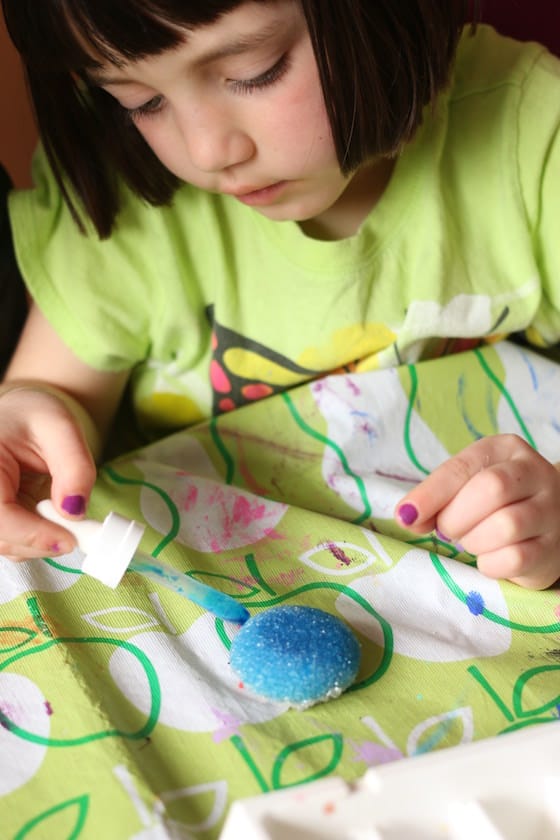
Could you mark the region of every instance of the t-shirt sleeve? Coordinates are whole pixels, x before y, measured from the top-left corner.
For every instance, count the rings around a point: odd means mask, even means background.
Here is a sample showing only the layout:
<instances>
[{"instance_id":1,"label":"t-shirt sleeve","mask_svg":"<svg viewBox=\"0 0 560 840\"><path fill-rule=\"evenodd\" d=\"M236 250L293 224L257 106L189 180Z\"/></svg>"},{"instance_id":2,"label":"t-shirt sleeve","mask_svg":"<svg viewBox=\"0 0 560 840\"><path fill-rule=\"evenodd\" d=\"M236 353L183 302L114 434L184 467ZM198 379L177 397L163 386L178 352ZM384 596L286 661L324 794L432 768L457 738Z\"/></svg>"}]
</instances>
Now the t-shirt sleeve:
<instances>
[{"instance_id":1,"label":"t-shirt sleeve","mask_svg":"<svg viewBox=\"0 0 560 840\"><path fill-rule=\"evenodd\" d=\"M63 342L83 361L99 370L128 370L148 355L150 343L150 323L157 315L158 300L150 286L158 259L157 212L127 193L113 236L101 241L90 225L84 235L79 231L63 199L43 151L39 148L33 162L34 189L13 192L10 198L9 209L17 260L25 282L32 297ZM146 237L146 226L151 227L151 235Z\"/></svg>"},{"instance_id":2,"label":"t-shirt sleeve","mask_svg":"<svg viewBox=\"0 0 560 840\"><path fill-rule=\"evenodd\" d=\"M530 228L536 261L539 269L543 295L539 312L534 324L535 334L528 334L532 340L549 345L560 341L560 61L548 53L541 53L527 77L522 92L518 117L518 149L519 177L522 199Z\"/></svg>"}]
</instances>

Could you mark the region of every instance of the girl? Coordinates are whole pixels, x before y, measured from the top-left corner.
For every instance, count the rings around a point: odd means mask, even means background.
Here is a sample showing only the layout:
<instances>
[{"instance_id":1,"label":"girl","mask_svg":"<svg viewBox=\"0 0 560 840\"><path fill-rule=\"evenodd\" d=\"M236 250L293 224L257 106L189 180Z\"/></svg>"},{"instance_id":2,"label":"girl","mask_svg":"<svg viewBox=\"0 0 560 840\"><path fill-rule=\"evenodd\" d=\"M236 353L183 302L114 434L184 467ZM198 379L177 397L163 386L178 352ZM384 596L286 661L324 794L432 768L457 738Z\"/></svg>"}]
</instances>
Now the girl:
<instances>
[{"instance_id":1,"label":"girl","mask_svg":"<svg viewBox=\"0 0 560 840\"><path fill-rule=\"evenodd\" d=\"M10 206L18 257L34 303L0 396L0 551L21 557L68 551L74 542L65 530L41 520L22 503L37 473L50 475L54 502L69 516L83 515L95 477L95 463L128 381L136 415L150 434L161 434L346 365L358 370L407 362L521 330L542 345L560 337L560 254L555 244L560 166L560 67L543 48L516 44L485 28L461 34L468 9L466 0L249 0L2 0L9 30L24 62L48 160L37 157L35 192L15 195ZM560 473L517 437L484 438L440 467L401 502L396 517L418 534L436 527L476 555L482 572L535 588L551 586L560 576Z\"/></svg>"}]
</instances>

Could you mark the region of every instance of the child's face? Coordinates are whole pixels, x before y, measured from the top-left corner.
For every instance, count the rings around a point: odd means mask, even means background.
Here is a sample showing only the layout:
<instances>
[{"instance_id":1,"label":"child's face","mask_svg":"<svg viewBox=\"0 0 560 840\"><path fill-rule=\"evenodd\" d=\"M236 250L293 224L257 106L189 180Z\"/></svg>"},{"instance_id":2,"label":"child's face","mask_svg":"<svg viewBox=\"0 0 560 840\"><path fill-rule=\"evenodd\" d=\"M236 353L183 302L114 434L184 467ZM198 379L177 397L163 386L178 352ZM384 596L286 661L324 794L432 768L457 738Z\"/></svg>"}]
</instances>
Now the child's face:
<instances>
[{"instance_id":1,"label":"child's face","mask_svg":"<svg viewBox=\"0 0 560 840\"><path fill-rule=\"evenodd\" d=\"M213 24L186 32L180 47L135 62L117 66L105 64L93 78L126 108L139 131L164 165L179 178L207 191L231 194L273 220L303 220L315 218L335 204L350 180L340 172L305 19L297 0L275 0L269 3L245 2Z\"/></svg>"}]
</instances>

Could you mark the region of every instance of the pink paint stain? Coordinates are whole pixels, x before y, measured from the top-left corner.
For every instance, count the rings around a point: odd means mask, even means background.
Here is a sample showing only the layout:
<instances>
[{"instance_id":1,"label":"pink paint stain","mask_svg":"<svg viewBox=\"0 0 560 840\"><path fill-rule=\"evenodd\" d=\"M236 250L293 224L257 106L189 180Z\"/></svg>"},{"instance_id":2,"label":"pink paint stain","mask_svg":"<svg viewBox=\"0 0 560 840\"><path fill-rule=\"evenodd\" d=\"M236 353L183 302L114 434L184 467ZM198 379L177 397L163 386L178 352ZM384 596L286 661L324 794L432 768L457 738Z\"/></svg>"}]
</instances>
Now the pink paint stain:
<instances>
[{"instance_id":1,"label":"pink paint stain","mask_svg":"<svg viewBox=\"0 0 560 840\"><path fill-rule=\"evenodd\" d=\"M237 588L241 592L245 592L245 587L248 589L252 589L259 586L257 582L251 575L245 575L247 576L238 577L237 576L235 580L231 579L231 584Z\"/></svg>"},{"instance_id":2,"label":"pink paint stain","mask_svg":"<svg viewBox=\"0 0 560 840\"><path fill-rule=\"evenodd\" d=\"M267 510L265 504L259 504L251 505L249 501L243 496L239 496L235 499L233 511L233 518L234 522L242 524L246 526L251 524L252 522L261 520L266 514Z\"/></svg>"},{"instance_id":3,"label":"pink paint stain","mask_svg":"<svg viewBox=\"0 0 560 840\"><path fill-rule=\"evenodd\" d=\"M363 762L369 766L375 766L387 763L403 758L402 752L395 748L387 747L371 741L366 741L361 743L351 742L355 755L354 761L358 761Z\"/></svg>"},{"instance_id":4,"label":"pink paint stain","mask_svg":"<svg viewBox=\"0 0 560 840\"><path fill-rule=\"evenodd\" d=\"M284 536L280 534L273 528L264 528L264 534L267 538L275 540L283 540Z\"/></svg>"},{"instance_id":5,"label":"pink paint stain","mask_svg":"<svg viewBox=\"0 0 560 840\"><path fill-rule=\"evenodd\" d=\"M239 447L238 468L241 475L243 477L246 488L252 492L265 497L268 493L268 489L259 483L253 475L246 461L242 438L239 441Z\"/></svg>"},{"instance_id":6,"label":"pink paint stain","mask_svg":"<svg viewBox=\"0 0 560 840\"><path fill-rule=\"evenodd\" d=\"M53 711L52 707L49 701L44 701L44 706L46 713L48 716L52 716L54 712Z\"/></svg>"},{"instance_id":7,"label":"pink paint stain","mask_svg":"<svg viewBox=\"0 0 560 840\"><path fill-rule=\"evenodd\" d=\"M212 712L216 718L221 724L220 728L215 731L212 736L215 743L219 743L234 735L239 735L239 726L241 725L241 721L227 714L222 712L218 709L212 707Z\"/></svg>"},{"instance_id":8,"label":"pink paint stain","mask_svg":"<svg viewBox=\"0 0 560 840\"><path fill-rule=\"evenodd\" d=\"M193 485L188 488L186 496L183 502L183 509L186 513L193 508L196 504L198 499L198 489Z\"/></svg>"},{"instance_id":9,"label":"pink paint stain","mask_svg":"<svg viewBox=\"0 0 560 840\"><path fill-rule=\"evenodd\" d=\"M21 708L8 702L4 702L0 704L0 713L8 720L0 721L0 725L5 729L9 731L15 726L22 722Z\"/></svg>"},{"instance_id":10,"label":"pink paint stain","mask_svg":"<svg viewBox=\"0 0 560 840\"><path fill-rule=\"evenodd\" d=\"M233 508L231 514L227 508L224 500L220 499L222 510L222 524L223 530L220 538L213 538L211 542L212 551L219 551L224 549L233 538L235 533L239 526L246 529L265 518L269 512L265 504L257 503L251 503L245 496L237 496L234 501ZM266 536L273 537L273 528L263 529Z\"/></svg>"},{"instance_id":11,"label":"pink paint stain","mask_svg":"<svg viewBox=\"0 0 560 840\"><path fill-rule=\"evenodd\" d=\"M279 584L286 587L292 587L298 583L304 576L304 571L301 569L293 569L282 572L271 578L271 583L275 584Z\"/></svg>"}]
</instances>

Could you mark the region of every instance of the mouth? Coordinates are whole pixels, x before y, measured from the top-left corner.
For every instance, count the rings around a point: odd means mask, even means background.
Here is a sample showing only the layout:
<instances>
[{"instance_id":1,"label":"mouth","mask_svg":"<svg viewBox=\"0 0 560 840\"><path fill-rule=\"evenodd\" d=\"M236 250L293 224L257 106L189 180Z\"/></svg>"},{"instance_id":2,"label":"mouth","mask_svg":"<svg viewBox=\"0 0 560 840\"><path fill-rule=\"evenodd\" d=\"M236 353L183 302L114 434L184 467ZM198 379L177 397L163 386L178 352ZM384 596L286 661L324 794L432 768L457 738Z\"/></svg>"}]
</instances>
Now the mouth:
<instances>
[{"instance_id":1,"label":"mouth","mask_svg":"<svg viewBox=\"0 0 560 840\"><path fill-rule=\"evenodd\" d=\"M287 181L280 181L261 188L247 190L243 189L234 193L233 197L245 204L252 206L264 206L274 201L287 185Z\"/></svg>"}]
</instances>

